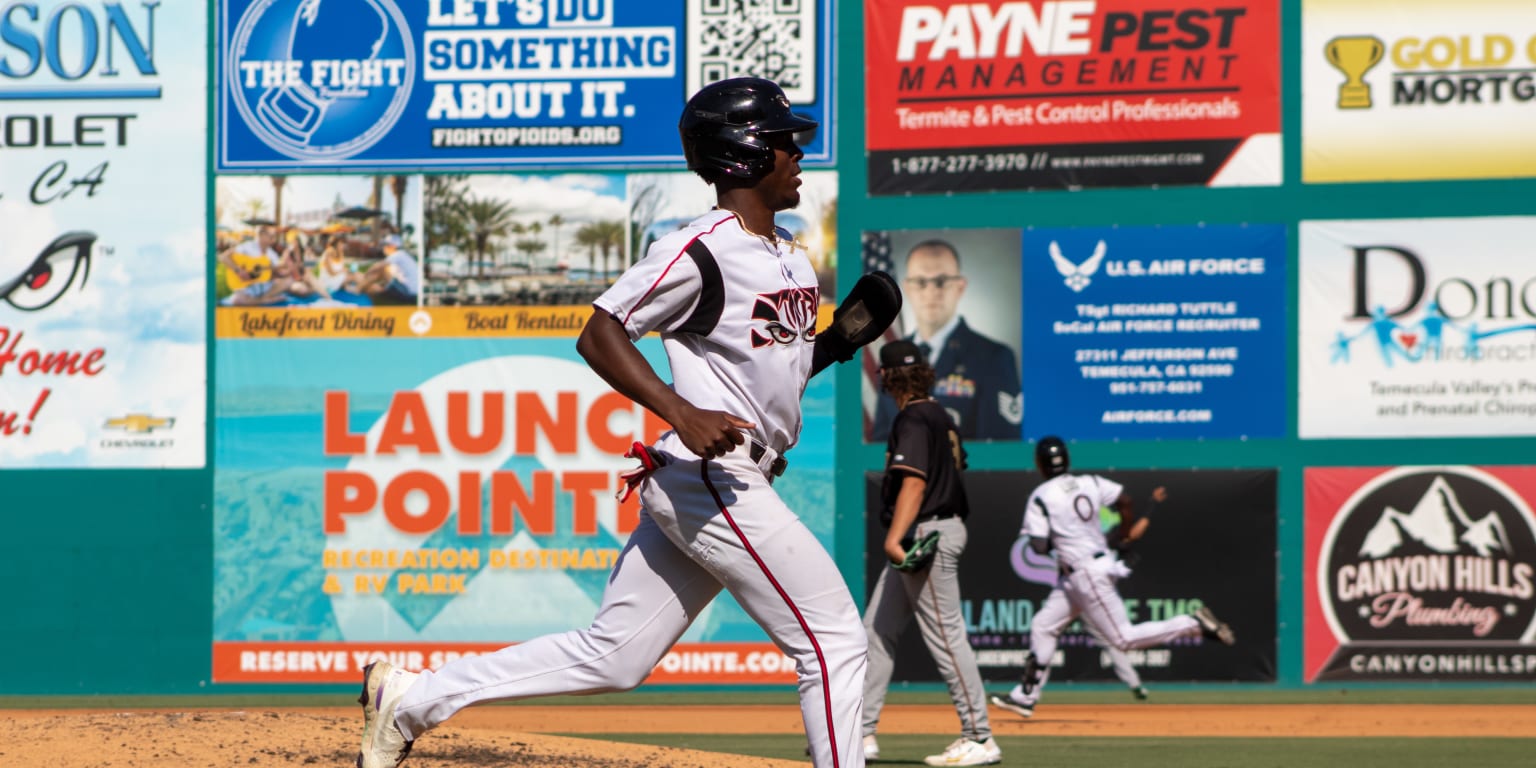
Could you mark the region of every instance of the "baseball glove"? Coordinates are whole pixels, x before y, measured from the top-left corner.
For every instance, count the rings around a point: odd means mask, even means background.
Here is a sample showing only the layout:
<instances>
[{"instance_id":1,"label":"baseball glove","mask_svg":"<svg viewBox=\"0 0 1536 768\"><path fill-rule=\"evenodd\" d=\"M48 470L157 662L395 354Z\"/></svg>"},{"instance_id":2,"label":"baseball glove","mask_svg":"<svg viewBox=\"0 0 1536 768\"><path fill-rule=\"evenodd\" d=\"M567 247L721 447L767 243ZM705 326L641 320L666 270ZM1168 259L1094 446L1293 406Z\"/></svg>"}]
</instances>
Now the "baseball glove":
<instances>
[{"instance_id":1,"label":"baseball glove","mask_svg":"<svg viewBox=\"0 0 1536 768\"><path fill-rule=\"evenodd\" d=\"M919 538L907 549L906 556L902 563L892 565L898 570L906 572L915 572L921 570L929 565L935 556L941 532L934 530Z\"/></svg>"}]
</instances>

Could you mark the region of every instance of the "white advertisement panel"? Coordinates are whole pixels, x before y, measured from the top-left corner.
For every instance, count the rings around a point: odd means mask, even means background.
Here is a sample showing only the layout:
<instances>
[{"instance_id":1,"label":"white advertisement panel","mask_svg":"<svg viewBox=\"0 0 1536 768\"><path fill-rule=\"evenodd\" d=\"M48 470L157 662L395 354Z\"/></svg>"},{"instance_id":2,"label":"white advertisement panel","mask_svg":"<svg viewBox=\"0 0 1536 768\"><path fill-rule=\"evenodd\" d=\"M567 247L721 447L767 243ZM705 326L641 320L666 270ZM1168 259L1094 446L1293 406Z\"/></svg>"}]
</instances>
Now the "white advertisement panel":
<instances>
[{"instance_id":1,"label":"white advertisement panel","mask_svg":"<svg viewBox=\"0 0 1536 768\"><path fill-rule=\"evenodd\" d=\"M1301 44L1303 127L1302 176L1306 183L1436 179L1536 177L1536 152L1530 148L1536 125L1536 4L1528 0L1304 0Z\"/></svg>"},{"instance_id":2,"label":"white advertisement panel","mask_svg":"<svg viewBox=\"0 0 1536 768\"><path fill-rule=\"evenodd\" d=\"M57 2L5 3L0 15L0 153L0 469L205 466L206 443L207 74L207 5L200 3Z\"/></svg>"},{"instance_id":3,"label":"white advertisement panel","mask_svg":"<svg viewBox=\"0 0 1536 768\"><path fill-rule=\"evenodd\" d=\"M1440 219L1300 222L1298 433L1301 438L1372 437L1526 436L1536 432L1536 217L1478 217Z\"/></svg>"}]
</instances>

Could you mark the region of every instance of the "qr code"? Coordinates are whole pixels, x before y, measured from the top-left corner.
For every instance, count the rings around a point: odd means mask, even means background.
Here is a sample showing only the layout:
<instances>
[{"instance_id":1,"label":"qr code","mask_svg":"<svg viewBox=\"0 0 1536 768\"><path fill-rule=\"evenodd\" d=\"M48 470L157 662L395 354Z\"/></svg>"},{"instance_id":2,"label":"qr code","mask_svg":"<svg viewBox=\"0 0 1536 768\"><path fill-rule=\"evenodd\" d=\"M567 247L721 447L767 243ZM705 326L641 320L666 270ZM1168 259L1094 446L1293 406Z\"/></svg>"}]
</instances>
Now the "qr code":
<instances>
[{"instance_id":1,"label":"qr code","mask_svg":"<svg viewBox=\"0 0 1536 768\"><path fill-rule=\"evenodd\" d=\"M686 61L688 93L692 93L710 83L726 78L748 76L763 77L777 82L793 104L808 104L817 101L817 11L823 0L688 0L687 21L688 41L699 41L692 45Z\"/></svg>"}]
</instances>

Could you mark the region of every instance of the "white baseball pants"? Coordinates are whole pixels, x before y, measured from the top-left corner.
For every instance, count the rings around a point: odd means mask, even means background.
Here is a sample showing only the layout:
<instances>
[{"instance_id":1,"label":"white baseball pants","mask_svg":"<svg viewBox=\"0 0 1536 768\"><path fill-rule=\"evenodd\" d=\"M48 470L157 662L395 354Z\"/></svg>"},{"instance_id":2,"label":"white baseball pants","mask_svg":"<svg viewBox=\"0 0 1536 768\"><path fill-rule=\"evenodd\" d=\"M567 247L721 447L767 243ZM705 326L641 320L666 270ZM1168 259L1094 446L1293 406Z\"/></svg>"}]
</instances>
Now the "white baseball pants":
<instances>
[{"instance_id":1,"label":"white baseball pants","mask_svg":"<svg viewBox=\"0 0 1536 768\"><path fill-rule=\"evenodd\" d=\"M1040 665L1040 671L1034 684L1027 691L1022 684L1013 688L1012 697L1031 706L1037 704L1050 672L1050 662L1056 650L1060 633L1079 615L1111 647L1122 651L1163 645L1177 638L1198 636L1201 632L1199 623L1191 616L1183 615L1160 621L1130 623L1110 569L1116 559L1107 554L1093 559L1063 576L1033 619L1031 631L1031 650Z\"/></svg>"},{"instance_id":2,"label":"white baseball pants","mask_svg":"<svg viewBox=\"0 0 1536 768\"><path fill-rule=\"evenodd\" d=\"M797 665L802 715L815 767L860 768L864 765L860 727L867 640L857 608L832 557L773 489L744 446L718 460L702 462L668 434L655 447L671 459L646 480L640 489L643 514L614 568L593 623L585 629L543 636L487 655L459 658L421 676L399 701L395 723L412 740L470 704L550 695L620 691L637 687L723 586Z\"/></svg>"}]
</instances>

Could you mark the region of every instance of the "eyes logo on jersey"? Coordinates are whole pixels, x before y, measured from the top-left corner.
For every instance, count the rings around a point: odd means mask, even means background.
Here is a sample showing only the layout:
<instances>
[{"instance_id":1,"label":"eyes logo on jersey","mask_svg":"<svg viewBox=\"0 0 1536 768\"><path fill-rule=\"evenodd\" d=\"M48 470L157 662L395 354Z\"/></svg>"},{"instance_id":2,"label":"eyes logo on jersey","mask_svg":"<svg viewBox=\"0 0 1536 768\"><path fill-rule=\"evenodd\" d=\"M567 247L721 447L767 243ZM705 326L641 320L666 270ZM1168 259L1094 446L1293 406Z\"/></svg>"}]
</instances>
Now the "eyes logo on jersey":
<instances>
[{"instance_id":1,"label":"eyes logo on jersey","mask_svg":"<svg viewBox=\"0 0 1536 768\"><path fill-rule=\"evenodd\" d=\"M771 293L758 295L752 311L752 319L763 324L751 329L751 345L755 349L774 344L788 344L802 338L808 342L814 342L819 292L818 288L790 288Z\"/></svg>"}]
</instances>

